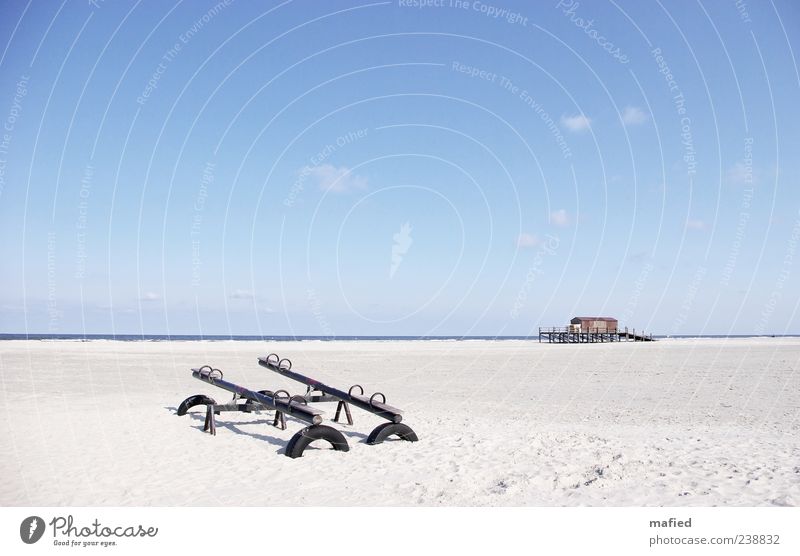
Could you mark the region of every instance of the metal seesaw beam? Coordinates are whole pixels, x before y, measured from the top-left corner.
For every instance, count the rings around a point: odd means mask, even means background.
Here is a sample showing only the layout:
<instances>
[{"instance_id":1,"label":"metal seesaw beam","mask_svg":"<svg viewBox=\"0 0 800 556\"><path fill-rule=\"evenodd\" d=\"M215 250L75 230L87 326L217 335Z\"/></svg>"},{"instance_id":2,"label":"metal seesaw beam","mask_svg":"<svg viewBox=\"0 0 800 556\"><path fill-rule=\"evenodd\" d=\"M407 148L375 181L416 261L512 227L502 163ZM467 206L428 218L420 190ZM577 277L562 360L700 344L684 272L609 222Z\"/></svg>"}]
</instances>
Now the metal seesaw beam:
<instances>
[{"instance_id":1,"label":"metal seesaw beam","mask_svg":"<svg viewBox=\"0 0 800 556\"><path fill-rule=\"evenodd\" d=\"M294 400L278 398L247 389L222 379L214 374L214 370L207 367L192 370L192 376L197 379L236 394L241 397L263 405L267 408L282 412L295 418L313 425L319 425L323 420L323 411L311 408L304 404Z\"/></svg>"},{"instance_id":2,"label":"metal seesaw beam","mask_svg":"<svg viewBox=\"0 0 800 556\"><path fill-rule=\"evenodd\" d=\"M340 401L348 403L374 414L396 424L402 421L402 410L385 404L385 396L382 403L374 399L377 394L369 397L349 393L329 386L291 370L291 362L287 359L279 360L278 355L272 354L258 359L260 365L281 375L309 386Z\"/></svg>"}]
</instances>

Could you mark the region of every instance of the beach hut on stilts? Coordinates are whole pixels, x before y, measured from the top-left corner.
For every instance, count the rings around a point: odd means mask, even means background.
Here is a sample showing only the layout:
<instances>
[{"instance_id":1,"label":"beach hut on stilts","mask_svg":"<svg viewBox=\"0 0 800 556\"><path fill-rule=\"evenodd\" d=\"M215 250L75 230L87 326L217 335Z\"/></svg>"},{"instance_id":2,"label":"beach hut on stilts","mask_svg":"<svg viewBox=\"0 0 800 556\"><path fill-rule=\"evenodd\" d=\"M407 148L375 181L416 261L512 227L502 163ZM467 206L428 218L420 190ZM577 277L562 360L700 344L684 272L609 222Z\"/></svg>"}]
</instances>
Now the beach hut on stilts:
<instances>
[{"instance_id":1,"label":"beach hut on stilts","mask_svg":"<svg viewBox=\"0 0 800 556\"><path fill-rule=\"evenodd\" d=\"M565 327L539 327L539 342L545 341L549 343L597 343L627 341L653 341L652 334L637 333L636 329L630 330L626 327L620 330L617 318L612 317L590 316L578 316L571 319L569 325Z\"/></svg>"}]
</instances>

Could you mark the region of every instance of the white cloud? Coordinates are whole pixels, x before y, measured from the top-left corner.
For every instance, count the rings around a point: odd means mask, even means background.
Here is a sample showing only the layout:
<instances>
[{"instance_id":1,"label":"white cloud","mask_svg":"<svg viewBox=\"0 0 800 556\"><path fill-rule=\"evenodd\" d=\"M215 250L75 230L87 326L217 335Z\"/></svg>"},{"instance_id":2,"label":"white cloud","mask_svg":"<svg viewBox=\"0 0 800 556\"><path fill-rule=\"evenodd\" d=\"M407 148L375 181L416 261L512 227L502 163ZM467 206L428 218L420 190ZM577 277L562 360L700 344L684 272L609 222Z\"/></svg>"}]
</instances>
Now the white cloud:
<instances>
[{"instance_id":1,"label":"white cloud","mask_svg":"<svg viewBox=\"0 0 800 556\"><path fill-rule=\"evenodd\" d=\"M650 253L647 251L639 251L632 254L628 257L628 261L634 263L640 263L647 262L650 258Z\"/></svg>"},{"instance_id":2,"label":"white cloud","mask_svg":"<svg viewBox=\"0 0 800 556\"><path fill-rule=\"evenodd\" d=\"M686 224L686 228L692 230L706 230L706 224L703 220L697 219L688 219Z\"/></svg>"},{"instance_id":3,"label":"white cloud","mask_svg":"<svg viewBox=\"0 0 800 556\"><path fill-rule=\"evenodd\" d=\"M754 185L756 178L752 165L748 165L742 162L738 162L729 169L727 176L729 182L736 184Z\"/></svg>"},{"instance_id":4,"label":"white cloud","mask_svg":"<svg viewBox=\"0 0 800 556\"><path fill-rule=\"evenodd\" d=\"M338 168L330 164L323 164L315 167L306 167L301 170L301 174L306 174L317 181L319 188L326 191L341 193L366 189L368 184L366 177L355 174L348 168L344 166Z\"/></svg>"},{"instance_id":5,"label":"white cloud","mask_svg":"<svg viewBox=\"0 0 800 556\"><path fill-rule=\"evenodd\" d=\"M228 299L236 301L251 301L258 311L267 314L271 314L276 311L270 306L257 306L265 301L263 297L250 290L242 289L236 289L228 294Z\"/></svg>"},{"instance_id":6,"label":"white cloud","mask_svg":"<svg viewBox=\"0 0 800 556\"><path fill-rule=\"evenodd\" d=\"M541 240L536 234L521 233L517 239L517 248L531 248L536 247L542 244Z\"/></svg>"},{"instance_id":7,"label":"white cloud","mask_svg":"<svg viewBox=\"0 0 800 556\"><path fill-rule=\"evenodd\" d=\"M582 114L572 116L562 116L561 121L562 125L572 132L580 132L588 130L590 128L591 120L586 116Z\"/></svg>"},{"instance_id":8,"label":"white cloud","mask_svg":"<svg viewBox=\"0 0 800 556\"><path fill-rule=\"evenodd\" d=\"M140 299L142 301L156 301L160 299L160 295L154 292L145 292Z\"/></svg>"},{"instance_id":9,"label":"white cloud","mask_svg":"<svg viewBox=\"0 0 800 556\"><path fill-rule=\"evenodd\" d=\"M636 125L644 123L648 118L646 113L640 108L631 106L628 106L623 109L622 116L623 123L627 126L630 125Z\"/></svg>"},{"instance_id":10,"label":"white cloud","mask_svg":"<svg viewBox=\"0 0 800 556\"><path fill-rule=\"evenodd\" d=\"M550 218L550 222L554 225L560 227L566 227L570 225L571 219L569 215L565 209L560 209L551 213Z\"/></svg>"},{"instance_id":11,"label":"white cloud","mask_svg":"<svg viewBox=\"0 0 800 556\"><path fill-rule=\"evenodd\" d=\"M230 293L228 297L235 300L254 300L255 296L253 292L248 290L238 289Z\"/></svg>"}]
</instances>

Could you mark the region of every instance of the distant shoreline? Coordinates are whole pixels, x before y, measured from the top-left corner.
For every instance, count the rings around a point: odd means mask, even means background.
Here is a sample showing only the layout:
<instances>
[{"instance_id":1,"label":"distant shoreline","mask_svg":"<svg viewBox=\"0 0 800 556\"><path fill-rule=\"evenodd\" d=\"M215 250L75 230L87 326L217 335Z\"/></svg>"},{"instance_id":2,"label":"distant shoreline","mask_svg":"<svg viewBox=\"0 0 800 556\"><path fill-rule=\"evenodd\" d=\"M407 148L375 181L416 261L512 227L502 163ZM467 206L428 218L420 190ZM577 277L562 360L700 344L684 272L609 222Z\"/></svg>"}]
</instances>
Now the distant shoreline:
<instances>
[{"instance_id":1,"label":"distant shoreline","mask_svg":"<svg viewBox=\"0 0 800 556\"><path fill-rule=\"evenodd\" d=\"M91 341L96 340L134 342L193 341L260 341L290 342L305 341L515 341L529 341L538 342L538 336L372 336L294 336L282 335L268 336L246 335L188 335L130 334L7 334L0 334L0 341L38 340L43 341L53 340L70 341ZM680 339L773 338L800 338L800 334L750 335L709 335L697 334L675 335L652 335L657 339Z\"/></svg>"}]
</instances>

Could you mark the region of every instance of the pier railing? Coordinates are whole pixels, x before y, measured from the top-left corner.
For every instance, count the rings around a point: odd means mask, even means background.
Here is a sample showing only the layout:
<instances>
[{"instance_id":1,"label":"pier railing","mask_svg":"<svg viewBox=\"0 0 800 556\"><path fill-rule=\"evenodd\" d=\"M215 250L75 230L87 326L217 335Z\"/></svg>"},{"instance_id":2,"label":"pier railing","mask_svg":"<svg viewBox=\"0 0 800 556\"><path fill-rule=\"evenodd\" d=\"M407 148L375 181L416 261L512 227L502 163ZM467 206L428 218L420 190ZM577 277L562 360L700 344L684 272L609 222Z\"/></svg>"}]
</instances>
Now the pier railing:
<instances>
[{"instance_id":1,"label":"pier railing","mask_svg":"<svg viewBox=\"0 0 800 556\"><path fill-rule=\"evenodd\" d=\"M652 333L647 334L642 331L637 332L636 329L629 330L628 327L611 329L599 328L548 327L539 327L539 343L543 338L549 343L588 343L603 342L626 341L654 341Z\"/></svg>"}]
</instances>

